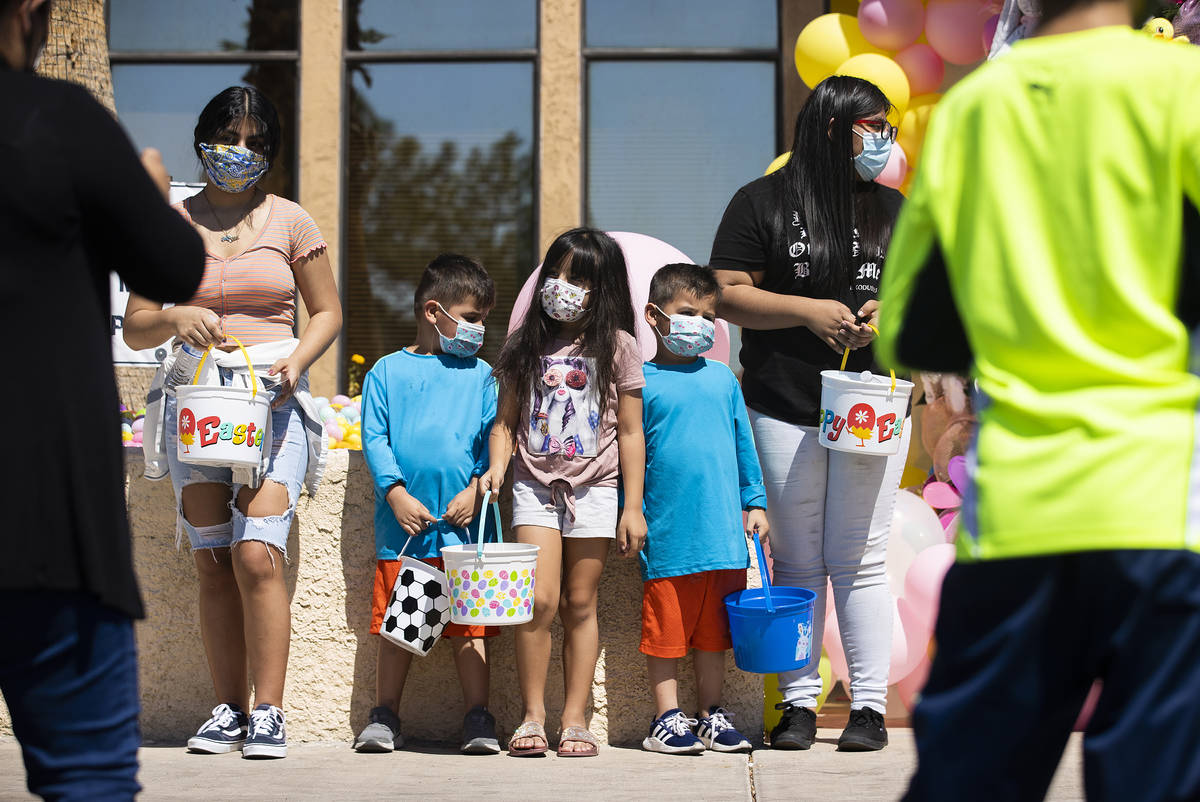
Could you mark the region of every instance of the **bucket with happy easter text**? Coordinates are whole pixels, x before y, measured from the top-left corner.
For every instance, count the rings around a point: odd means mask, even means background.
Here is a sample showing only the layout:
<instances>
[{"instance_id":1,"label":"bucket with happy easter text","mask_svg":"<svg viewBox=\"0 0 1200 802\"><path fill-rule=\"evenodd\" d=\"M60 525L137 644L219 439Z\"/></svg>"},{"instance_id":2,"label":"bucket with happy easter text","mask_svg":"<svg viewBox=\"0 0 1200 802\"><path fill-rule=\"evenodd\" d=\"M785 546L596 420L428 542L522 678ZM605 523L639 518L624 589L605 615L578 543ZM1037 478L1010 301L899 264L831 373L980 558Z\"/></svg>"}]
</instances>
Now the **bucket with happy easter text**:
<instances>
[{"instance_id":1,"label":"bucket with happy easter text","mask_svg":"<svg viewBox=\"0 0 1200 802\"><path fill-rule=\"evenodd\" d=\"M909 397L914 385L910 382L867 372L853 373L842 370L821 371L822 390L819 417L819 443L829 449L855 453L888 456L898 453L905 422Z\"/></svg>"},{"instance_id":2,"label":"bucket with happy easter text","mask_svg":"<svg viewBox=\"0 0 1200 802\"><path fill-rule=\"evenodd\" d=\"M812 639L815 593L805 588L775 586L771 584L761 544L754 538L762 587L737 591L726 596L724 601L728 617L735 662L738 668L746 672L764 674L796 670L805 667L812 658Z\"/></svg>"},{"instance_id":3,"label":"bucket with happy easter text","mask_svg":"<svg viewBox=\"0 0 1200 802\"><path fill-rule=\"evenodd\" d=\"M197 368L191 384L175 387L178 415L178 459L184 463L230 467L258 467L261 463L263 444L267 434L272 396L259 387L249 355L235 338L231 338L239 346L250 368L250 386L238 388L196 384L208 354L207 350Z\"/></svg>"},{"instance_id":4,"label":"bucket with happy easter text","mask_svg":"<svg viewBox=\"0 0 1200 802\"><path fill-rule=\"evenodd\" d=\"M491 493L487 491L483 502L477 543L442 547L441 551L451 595L451 622L467 625L512 625L526 623L532 620L538 546L532 544L483 542ZM498 503L489 506L496 519L497 541L501 531Z\"/></svg>"}]
</instances>

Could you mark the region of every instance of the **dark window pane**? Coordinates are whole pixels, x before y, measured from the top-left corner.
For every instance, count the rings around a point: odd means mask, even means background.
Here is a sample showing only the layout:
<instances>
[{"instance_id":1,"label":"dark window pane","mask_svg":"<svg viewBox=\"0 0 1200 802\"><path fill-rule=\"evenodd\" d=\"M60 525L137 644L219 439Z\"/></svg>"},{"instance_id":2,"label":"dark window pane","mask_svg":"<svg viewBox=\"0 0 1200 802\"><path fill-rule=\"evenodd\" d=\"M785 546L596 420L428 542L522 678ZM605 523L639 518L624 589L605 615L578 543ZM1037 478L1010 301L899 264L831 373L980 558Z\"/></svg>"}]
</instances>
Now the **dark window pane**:
<instances>
[{"instance_id":1,"label":"dark window pane","mask_svg":"<svg viewBox=\"0 0 1200 802\"><path fill-rule=\"evenodd\" d=\"M777 48L777 0L652 0L586 0L586 45L594 47L716 47Z\"/></svg>"},{"instance_id":2,"label":"dark window pane","mask_svg":"<svg viewBox=\"0 0 1200 802\"><path fill-rule=\"evenodd\" d=\"M430 50L534 48L537 42L537 0L347 0L347 48L351 50Z\"/></svg>"},{"instance_id":3,"label":"dark window pane","mask_svg":"<svg viewBox=\"0 0 1200 802\"><path fill-rule=\"evenodd\" d=\"M113 52L170 52L266 50L298 50L298 0L108 0L109 46Z\"/></svg>"},{"instance_id":4,"label":"dark window pane","mask_svg":"<svg viewBox=\"0 0 1200 802\"><path fill-rule=\"evenodd\" d=\"M138 148L154 147L162 151L167 169L175 181L204 181L203 171L193 149L193 132L200 112L210 99L229 85L253 84L266 94L278 108L282 129L282 147L273 169L261 185L264 190L295 199L293 173L296 67L289 63L221 64L199 65L119 64L112 67L115 100L119 119Z\"/></svg>"},{"instance_id":5,"label":"dark window pane","mask_svg":"<svg viewBox=\"0 0 1200 802\"><path fill-rule=\"evenodd\" d=\"M425 265L440 252L460 252L481 260L497 284L497 304L487 321L488 330L481 356L492 362L504 339L505 324L518 288L534 265L533 242L533 65L529 63L374 64L353 69L350 80L347 167L346 261L344 286L346 354L363 354L368 362L415 342L414 291Z\"/></svg>"}]
</instances>

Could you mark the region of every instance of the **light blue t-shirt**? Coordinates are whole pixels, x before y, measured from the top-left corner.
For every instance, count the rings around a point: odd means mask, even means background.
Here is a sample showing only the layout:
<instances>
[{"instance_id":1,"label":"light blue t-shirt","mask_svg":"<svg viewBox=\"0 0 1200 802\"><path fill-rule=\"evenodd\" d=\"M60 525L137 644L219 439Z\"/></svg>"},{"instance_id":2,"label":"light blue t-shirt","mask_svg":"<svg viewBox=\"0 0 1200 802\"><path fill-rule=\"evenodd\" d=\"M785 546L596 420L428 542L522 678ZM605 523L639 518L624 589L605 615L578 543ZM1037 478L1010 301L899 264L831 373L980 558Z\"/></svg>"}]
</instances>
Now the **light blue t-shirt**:
<instances>
[{"instance_id":1,"label":"light blue t-shirt","mask_svg":"<svg viewBox=\"0 0 1200 802\"><path fill-rule=\"evenodd\" d=\"M397 559L407 537L386 500L386 492L399 482L435 516L441 519L450 501L489 466L488 438L496 413L496 389L489 366L484 360L446 355L418 355L403 349L380 359L367 374L363 385L361 438L365 458L374 480L376 558ZM440 521L415 536L405 554L417 558L438 557L441 546L460 544L476 536L478 516L468 530ZM489 520L489 539L495 529Z\"/></svg>"},{"instance_id":2,"label":"light blue t-shirt","mask_svg":"<svg viewBox=\"0 0 1200 802\"><path fill-rule=\"evenodd\" d=\"M646 444L645 511L649 534L640 559L644 579L685 575L713 570L747 568L750 564L741 511L752 506L766 508L765 487L741 390L733 373L726 365L701 358L690 364L674 365L644 363L643 420Z\"/></svg>"}]
</instances>

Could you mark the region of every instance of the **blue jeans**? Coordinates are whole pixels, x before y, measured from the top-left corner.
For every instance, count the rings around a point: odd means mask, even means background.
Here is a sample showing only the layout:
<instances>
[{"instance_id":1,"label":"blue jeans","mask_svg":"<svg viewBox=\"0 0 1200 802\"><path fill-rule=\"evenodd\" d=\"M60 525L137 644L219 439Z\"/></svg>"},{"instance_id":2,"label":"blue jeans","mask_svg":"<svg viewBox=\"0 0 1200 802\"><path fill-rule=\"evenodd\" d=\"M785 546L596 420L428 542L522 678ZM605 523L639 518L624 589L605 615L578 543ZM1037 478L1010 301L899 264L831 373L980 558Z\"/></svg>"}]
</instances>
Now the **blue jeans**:
<instances>
[{"instance_id":1,"label":"blue jeans","mask_svg":"<svg viewBox=\"0 0 1200 802\"><path fill-rule=\"evenodd\" d=\"M1075 721L1095 678L1104 684L1083 740L1084 780L1088 800L1200 800L1200 553L1171 550L1113 550L953 565L945 578L936 630L937 654L913 720L919 765L905 800L1043 800Z\"/></svg>"},{"instance_id":2,"label":"blue jeans","mask_svg":"<svg viewBox=\"0 0 1200 802\"><path fill-rule=\"evenodd\" d=\"M59 591L5 591L0 591L0 634L6 645L0 653L0 687L11 714L14 731L22 748L29 791L48 800L130 800L141 788L137 781L137 751L140 745L138 673L132 620L121 612L99 605L91 595Z\"/></svg>"}]
</instances>

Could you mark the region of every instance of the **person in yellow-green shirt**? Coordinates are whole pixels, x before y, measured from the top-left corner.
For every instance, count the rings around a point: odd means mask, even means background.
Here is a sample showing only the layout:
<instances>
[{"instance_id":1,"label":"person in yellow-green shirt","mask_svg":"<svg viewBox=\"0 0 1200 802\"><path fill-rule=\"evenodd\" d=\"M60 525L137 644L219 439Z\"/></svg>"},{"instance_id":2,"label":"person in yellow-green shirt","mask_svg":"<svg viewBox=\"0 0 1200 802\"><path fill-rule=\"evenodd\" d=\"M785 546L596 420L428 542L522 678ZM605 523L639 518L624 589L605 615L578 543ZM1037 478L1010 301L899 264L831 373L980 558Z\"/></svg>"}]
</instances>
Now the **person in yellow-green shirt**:
<instances>
[{"instance_id":1,"label":"person in yellow-green shirt","mask_svg":"<svg viewBox=\"0 0 1200 802\"><path fill-rule=\"evenodd\" d=\"M1088 799L1200 799L1200 442L1197 437L1200 378L1189 371L1192 331L1200 317L1200 48L1161 43L1129 29L1133 14L1124 0L1047 0L1037 34L958 84L940 103L928 130L919 176L897 224L881 289L879 359L918 370L971 371L977 385L980 428L969 458L971 476L956 564L945 578L936 635L938 650L914 723L919 761L908 799L1042 799L1093 681L1103 687L1083 740Z\"/></svg>"}]
</instances>

